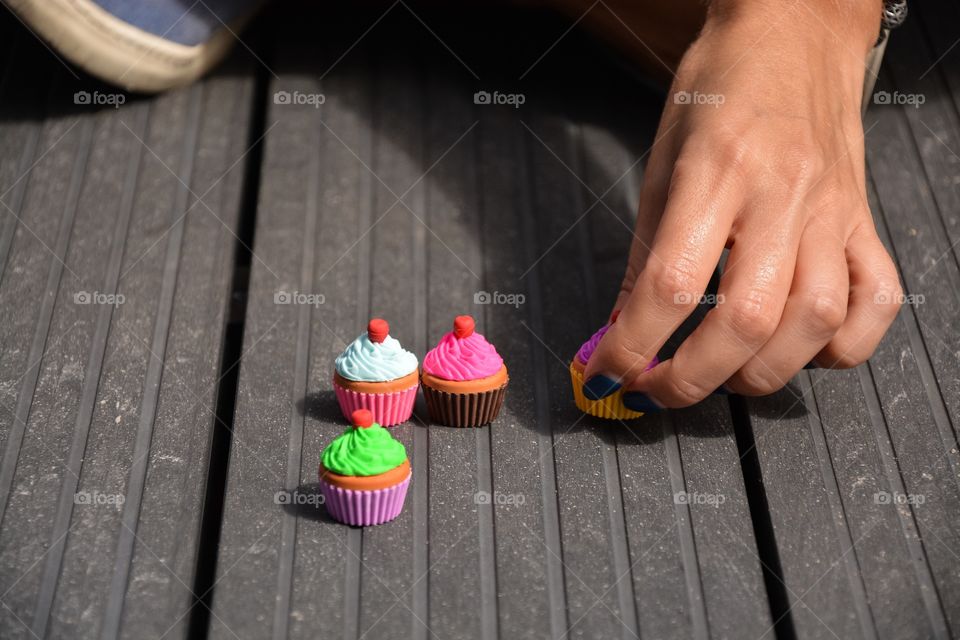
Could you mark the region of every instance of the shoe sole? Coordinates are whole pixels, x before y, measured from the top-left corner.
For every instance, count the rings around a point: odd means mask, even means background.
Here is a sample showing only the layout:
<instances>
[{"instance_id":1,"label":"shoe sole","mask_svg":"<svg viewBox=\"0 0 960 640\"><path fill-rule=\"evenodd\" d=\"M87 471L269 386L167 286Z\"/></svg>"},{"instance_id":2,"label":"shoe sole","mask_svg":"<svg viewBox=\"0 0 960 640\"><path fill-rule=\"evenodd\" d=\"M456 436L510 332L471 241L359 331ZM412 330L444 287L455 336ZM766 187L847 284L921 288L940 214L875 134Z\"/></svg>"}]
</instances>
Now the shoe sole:
<instances>
[{"instance_id":1,"label":"shoe sole","mask_svg":"<svg viewBox=\"0 0 960 640\"><path fill-rule=\"evenodd\" d=\"M219 29L207 43L191 46L172 42L142 30L113 16L90 0L2 0L6 5L36 34L72 63L98 78L131 91L156 92L188 84L201 76L223 59L232 47L236 38L234 34L251 16L252 12L232 27Z\"/></svg>"}]
</instances>

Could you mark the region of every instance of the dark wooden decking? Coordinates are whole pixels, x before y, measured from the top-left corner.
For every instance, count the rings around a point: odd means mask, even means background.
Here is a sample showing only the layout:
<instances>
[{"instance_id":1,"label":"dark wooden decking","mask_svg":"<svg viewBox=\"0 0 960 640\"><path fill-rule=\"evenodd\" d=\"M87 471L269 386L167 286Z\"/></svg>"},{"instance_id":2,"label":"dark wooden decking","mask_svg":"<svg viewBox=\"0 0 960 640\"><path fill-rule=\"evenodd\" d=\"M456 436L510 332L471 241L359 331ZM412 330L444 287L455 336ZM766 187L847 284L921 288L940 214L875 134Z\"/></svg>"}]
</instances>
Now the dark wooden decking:
<instances>
[{"instance_id":1,"label":"dark wooden decking","mask_svg":"<svg viewBox=\"0 0 960 640\"><path fill-rule=\"evenodd\" d=\"M151 99L129 96L120 109L77 106L74 92L113 92L60 63L9 14L0 19L4 63L0 104L0 637L433 638L944 638L960 636L960 312L960 10L945 3L925 3L893 38L877 89L924 95L922 106L873 105L865 117L869 193L878 227L916 304L906 305L870 364L850 371L801 373L783 392L764 399L714 397L696 407L613 425L581 416L571 403L567 363L581 341L603 322L619 284L645 159L662 99L576 30L561 38L570 23L540 15L456 15L397 4L388 12L322 15L316 7L278 8L250 33L229 63L195 86ZM312 504L320 451L343 427L330 381L332 360L373 314L385 316L403 343L421 355L463 311L471 313L508 362L512 382L505 407L493 426L469 431L427 426L421 406L413 421L394 430L410 453L414 475L403 514L389 525L364 529L341 526ZM522 107L474 105L478 90L524 93ZM524 296L519 305L476 305L480 290ZM322 305L276 304L283 292L321 295ZM277 94L323 94L323 106L284 103Z\"/></svg>"}]
</instances>

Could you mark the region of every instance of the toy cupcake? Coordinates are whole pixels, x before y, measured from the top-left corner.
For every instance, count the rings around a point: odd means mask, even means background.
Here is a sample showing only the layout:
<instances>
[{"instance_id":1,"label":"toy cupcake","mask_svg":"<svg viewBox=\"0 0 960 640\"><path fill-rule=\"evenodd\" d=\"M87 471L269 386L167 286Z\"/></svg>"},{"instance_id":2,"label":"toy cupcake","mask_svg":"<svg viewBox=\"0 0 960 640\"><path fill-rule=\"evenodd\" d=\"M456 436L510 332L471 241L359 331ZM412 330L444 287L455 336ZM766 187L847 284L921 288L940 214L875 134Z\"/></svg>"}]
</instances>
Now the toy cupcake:
<instances>
[{"instance_id":1,"label":"toy cupcake","mask_svg":"<svg viewBox=\"0 0 960 640\"><path fill-rule=\"evenodd\" d=\"M389 427L406 421L412 414L418 386L418 360L414 354L403 349L398 341L390 336L388 323L384 319L375 318L368 323L367 332L357 338L335 360L334 389L344 416L349 419L356 409L369 409L382 427Z\"/></svg>"},{"instance_id":2,"label":"toy cupcake","mask_svg":"<svg viewBox=\"0 0 960 640\"><path fill-rule=\"evenodd\" d=\"M430 416L435 421L448 426L467 427L481 426L494 420L503 402L508 381L507 369L495 348L481 335L475 332L475 323L471 316L456 316L453 329L442 338L435 348L428 352L424 359L421 381Z\"/></svg>"},{"instance_id":3,"label":"toy cupcake","mask_svg":"<svg viewBox=\"0 0 960 640\"><path fill-rule=\"evenodd\" d=\"M602 327L587 341L581 346L569 367L571 376L575 403L580 410L592 416L609 419L630 419L640 417L643 413L630 410L623 405L622 398L624 390L620 389L616 392L600 400L591 400L584 396L582 389L584 382L584 372L587 363L603 337L615 321L618 314L615 312L610 322ZM644 370L652 369L660 361L655 357Z\"/></svg>"},{"instance_id":4,"label":"toy cupcake","mask_svg":"<svg viewBox=\"0 0 960 640\"><path fill-rule=\"evenodd\" d=\"M411 476L411 467L403 444L393 438L387 429L376 423L371 412L365 409L358 409L351 414L351 425L323 450L319 470L319 483L328 513L335 519L346 524L362 526L382 524L396 518L402 509Z\"/></svg>"}]
</instances>

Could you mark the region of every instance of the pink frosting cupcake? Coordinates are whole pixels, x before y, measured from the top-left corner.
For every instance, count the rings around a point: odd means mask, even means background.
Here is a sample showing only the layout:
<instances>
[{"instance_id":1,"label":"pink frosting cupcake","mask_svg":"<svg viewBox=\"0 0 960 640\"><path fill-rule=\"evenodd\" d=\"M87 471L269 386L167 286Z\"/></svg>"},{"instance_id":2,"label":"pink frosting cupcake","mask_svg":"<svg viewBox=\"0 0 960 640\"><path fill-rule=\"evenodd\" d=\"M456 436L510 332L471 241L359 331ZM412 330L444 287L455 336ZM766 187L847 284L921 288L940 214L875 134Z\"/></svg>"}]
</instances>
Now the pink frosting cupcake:
<instances>
[{"instance_id":1,"label":"pink frosting cupcake","mask_svg":"<svg viewBox=\"0 0 960 640\"><path fill-rule=\"evenodd\" d=\"M643 413L630 410L622 404L623 388L601 400L590 400L583 394L584 372L590 358L611 326L616 320L618 313L614 313L610 322L599 329L587 341L582 344L569 367L575 403L580 410L590 415L602 418L617 420L630 419L640 417ZM658 364L659 360L655 357L644 370L649 370Z\"/></svg>"},{"instance_id":2,"label":"pink frosting cupcake","mask_svg":"<svg viewBox=\"0 0 960 640\"><path fill-rule=\"evenodd\" d=\"M436 347L429 351L423 360L421 382L430 415L434 421L449 426L468 427L481 426L494 420L502 405L509 379L506 366L494 346L475 330L475 322L471 316L457 316L452 331L444 335Z\"/></svg>"}]
</instances>

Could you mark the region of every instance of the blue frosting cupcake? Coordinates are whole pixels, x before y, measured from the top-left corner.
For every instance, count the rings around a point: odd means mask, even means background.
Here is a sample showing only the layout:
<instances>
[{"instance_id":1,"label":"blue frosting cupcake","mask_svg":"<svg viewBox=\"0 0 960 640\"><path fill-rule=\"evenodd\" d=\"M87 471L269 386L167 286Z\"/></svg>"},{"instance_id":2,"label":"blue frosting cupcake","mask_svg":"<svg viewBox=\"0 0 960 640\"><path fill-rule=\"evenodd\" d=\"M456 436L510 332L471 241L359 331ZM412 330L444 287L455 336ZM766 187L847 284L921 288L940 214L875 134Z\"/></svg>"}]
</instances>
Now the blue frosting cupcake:
<instances>
[{"instance_id":1,"label":"blue frosting cupcake","mask_svg":"<svg viewBox=\"0 0 960 640\"><path fill-rule=\"evenodd\" d=\"M368 409L378 423L385 428L408 420L412 412L419 384L418 361L414 354L402 348L399 341L389 335L389 325L384 319L374 318L368 324L367 331L352 342L335 360L334 387L343 415L348 419L357 409Z\"/></svg>"}]
</instances>

